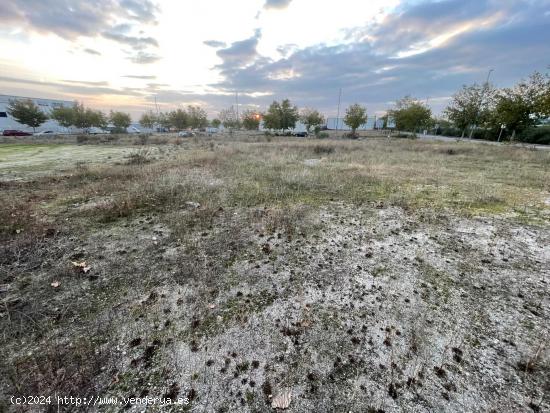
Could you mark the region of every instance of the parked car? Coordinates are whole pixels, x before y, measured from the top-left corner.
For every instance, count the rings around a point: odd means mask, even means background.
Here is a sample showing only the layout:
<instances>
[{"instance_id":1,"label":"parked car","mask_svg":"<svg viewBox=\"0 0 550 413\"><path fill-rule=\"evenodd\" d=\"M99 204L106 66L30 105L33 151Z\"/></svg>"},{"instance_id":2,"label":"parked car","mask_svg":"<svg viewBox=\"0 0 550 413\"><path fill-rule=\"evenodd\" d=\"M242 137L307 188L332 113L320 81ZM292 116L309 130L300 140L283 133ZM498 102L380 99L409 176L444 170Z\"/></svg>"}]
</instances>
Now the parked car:
<instances>
[{"instance_id":1,"label":"parked car","mask_svg":"<svg viewBox=\"0 0 550 413\"><path fill-rule=\"evenodd\" d=\"M302 132L295 132L294 135L296 137L307 137L308 135L309 134L305 131L300 131Z\"/></svg>"},{"instance_id":2,"label":"parked car","mask_svg":"<svg viewBox=\"0 0 550 413\"><path fill-rule=\"evenodd\" d=\"M97 127L92 127L88 129L88 134L107 134L110 132Z\"/></svg>"},{"instance_id":3,"label":"parked car","mask_svg":"<svg viewBox=\"0 0 550 413\"><path fill-rule=\"evenodd\" d=\"M57 133L51 130L47 130L45 131L41 131L33 134L36 136L47 135L52 135Z\"/></svg>"},{"instance_id":4,"label":"parked car","mask_svg":"<svg viewBox=\"0 0 550 413\"><path fill-rule=\"evenodd\" d=\"M192 137L196 135L192 132L188 131L180 131L178 134L179 137Z\"/></svg>"},{"instance_id":5,"label":"parked car","mask_svg":"<svg viewBox=\"0 0 550 413\"><path fill-rule=\"evenodd\" d=\"M131 126L127 128L127 133L132 134L140 134L141 132L142 131L133 126Z\"/></svg>"},{"instance_id":6,"label":"parked car","mask_svg":"<svg viewBox=\"0 0 550 413\"><path fill-rule=\"evenodd\" d=\"M18 130L4 130L3 132L3 136L32 136L32 133L30 133Z\"/></svg>"}]
</instances>

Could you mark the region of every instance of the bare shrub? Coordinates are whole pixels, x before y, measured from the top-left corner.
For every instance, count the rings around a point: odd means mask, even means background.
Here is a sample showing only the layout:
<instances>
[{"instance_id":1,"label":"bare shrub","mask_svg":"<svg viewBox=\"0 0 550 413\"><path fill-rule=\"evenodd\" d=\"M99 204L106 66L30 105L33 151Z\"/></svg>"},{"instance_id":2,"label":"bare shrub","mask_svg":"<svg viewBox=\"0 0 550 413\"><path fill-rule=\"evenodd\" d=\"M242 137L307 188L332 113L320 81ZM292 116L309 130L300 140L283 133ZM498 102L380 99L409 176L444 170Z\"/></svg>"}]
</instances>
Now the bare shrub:
<instances>
[{"instance_id":1,"label":"bare shrub","mask_svg":"<svg viewBox=\"0 0 550 413\"><path fill-rule=\"evenodd\" d=\"M136 144L145 145L149 142L149 138L151 137L151 134L139 134L138 139L136 142Z\"/></svg>"},{"instance_id":2,"label":"bare shrub","mask_svg":"<svg viewBox=\"0 0 550 413\"><path fill-rule=\"evenodd\" d=\"M251 219L257 221L262 224L265 230L269 233L273 234L278 232L283 233L287 236L292 236L303 231L305 226L311 226L312 224L309 220L310 208L303 206L299 206L286 209L275 208L264 210L257 209L253 211Z\"/></svg>"},{"instance_id":3,"label":"bare shrub","mask_svg":"<svg viewBox=\"0 0 550 413\"><path fill-rule=\"evenodd\" d=\"M82 144L87 143L90 141L90 137L89 135L79 134L81 135L77 135L76 140L78 144Z\"/></svg>"},{"instance_id":4,"label":"bare shrub","mask_svg":"<svg viewBox=\"0 0 550 413\"><path fill-rule=\"evenodd\" d=\"M314 153L319 155L324 154L330 154L335 152L335 148L333 146L323 145L315 145L312 150L313 150Z\"/></svg>"},{"instance_id":5,"label":"bare shrub","mask_svg":"<svg viewBox=\"0 0 550 413\"><path fill-rule=\"evenodd\" d=\"M131 165L142 165L148 163L149 163L153 160L151 150L148 148L142 148L132 153L127 156L126 164Z\"/></svg>"},{"instance_id":6,"label":"bare shrub","mask_svg":"<svg viewBox=\"0 0 550 413\"><path fill-rule=\"evenodd\" d=\"M41 395L49 395L58 394L62 395L83 396L90 395L95 389L95 381L97 376L101 374L102 368L106 363L107 353L99 351L94 343L89 338L83 338L70 345L53 343L44 348L38 353L22 356L15 359L5 372L11 392L16 396Z\"/></svg>"},{"instance_id":7,"label":"bare shrub","mask_svg":"<svg viewBox=\"0 0 550 413\"><path fill-rule=\"evenodd\" d=\"M151 144L156 144L161 145L168 144L170 141L169 137L165 136L153 136L149 135L148 142Z\"/></svg>"}]
</instances>

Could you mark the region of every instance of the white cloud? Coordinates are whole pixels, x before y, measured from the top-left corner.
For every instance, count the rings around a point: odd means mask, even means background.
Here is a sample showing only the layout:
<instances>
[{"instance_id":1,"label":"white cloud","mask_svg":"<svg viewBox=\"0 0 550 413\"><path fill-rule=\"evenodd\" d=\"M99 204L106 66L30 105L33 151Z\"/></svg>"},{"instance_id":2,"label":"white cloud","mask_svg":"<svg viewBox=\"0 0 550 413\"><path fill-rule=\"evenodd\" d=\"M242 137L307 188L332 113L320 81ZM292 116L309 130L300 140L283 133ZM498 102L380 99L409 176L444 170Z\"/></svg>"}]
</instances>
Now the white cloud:
<instances>
[{"instance_id":1,"label":"white cloud","mask_svg":"<svg viewBox=\"0 0 550 413\"><path fill-rule=\"evenodd\" d=\"M15 73L40 83L32 84L38 94L62 94L62 98L82 98L96 105L134 105L141 110L156 96L170 104L205 101L212 107L229 103L236 88L240 90L245 104L263 105L274 96L292 96L298 103L329 109L340 86L344 88L346 99L361 100L380 107L406 93L445 97L457 86L477 78L487 65L498 68L495 78L506 82L540 68L540 63L550 52L539 40L549 36L547 0L524 0L500 2L493 0L404 1L390 0L320 2L316 0L241 0L237 3L212 0L190 2L163 0L97 0L103 7L99 9L82 0L4 0L0 5L2 43L0 49L0 76L6 78ZM80 80L97 83L98 97L91 96L93 83L54 89L51 84L59 79ZM12 94L21 89L21 83L0 81L2 90ZM110 89L120 94L103 98ZM147 80L155 79L155 84L145 85Z\"/></svg>"}]
</instances>

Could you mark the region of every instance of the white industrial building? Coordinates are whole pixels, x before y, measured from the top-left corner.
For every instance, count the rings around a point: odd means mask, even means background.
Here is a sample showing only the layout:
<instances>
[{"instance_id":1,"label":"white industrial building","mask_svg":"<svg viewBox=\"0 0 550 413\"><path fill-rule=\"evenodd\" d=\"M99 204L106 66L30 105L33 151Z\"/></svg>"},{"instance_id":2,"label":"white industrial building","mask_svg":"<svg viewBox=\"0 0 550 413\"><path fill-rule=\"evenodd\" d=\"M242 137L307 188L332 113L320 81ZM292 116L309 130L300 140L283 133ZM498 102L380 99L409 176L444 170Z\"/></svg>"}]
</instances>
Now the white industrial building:
<instances>
[{"instance_id":1,"label":"white industrial building","mask_svg":"<svg viewBox=\"0 0 550 413\"><path fill-rule=\"evenodd\" d=\"M347 125L345 124L342 117L338 118L334 117L327 117L323 126L330 130L336 130L349 131L352 129ZM371 130L375 128L375 122L377 128L383 128L383 120L375 117L369 117L366 123L360 126L357 130ZM302 122L298 121L294 129L291 130L294 132L302 132L306 130L306 126ZM266 130L264 126L264 122L262 121L259 128L262 131Z\"/></svg>"},{"instance_id":2,"label":"white industrial building","mask_svg":"<svg viewBox=\"0 0 550 413\"><path fill-rule=\"evenodd\" d=\"M48 116L53 108L61 106L73 106L75 102L69 101L26 97L5 95L0 95L0 133L5 130L10 129L19 130L29 132L33 132L32 128L19 123L8 114L7 110L10 100L31 100ZM63 132L67 129L59 125L57 121L49 119L46 122L36 129L36 132L50 130L56 132Z\"/></svg>"}]
</instances>

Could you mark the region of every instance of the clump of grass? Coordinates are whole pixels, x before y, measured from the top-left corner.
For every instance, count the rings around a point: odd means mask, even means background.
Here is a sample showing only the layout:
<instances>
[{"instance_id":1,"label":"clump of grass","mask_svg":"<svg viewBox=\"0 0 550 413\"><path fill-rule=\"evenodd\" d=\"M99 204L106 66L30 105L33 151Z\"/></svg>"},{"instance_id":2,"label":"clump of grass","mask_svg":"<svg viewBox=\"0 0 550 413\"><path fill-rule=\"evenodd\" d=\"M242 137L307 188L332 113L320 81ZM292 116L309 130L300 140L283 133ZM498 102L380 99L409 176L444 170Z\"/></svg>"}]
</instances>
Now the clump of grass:
<instances>
[{"instance_id":1,"label":"clump of grass","mask_svg":"<svg viewBox=\"0 0 550 413\"><path fill-rule=\"evenodd\" d=\"M145 145L148 143L151 136L151 134L140 134L139 136L138 134L138 139L136 140L136 144Z\"/></svg>"},{"instance_id":2,"label":"clump of grass","mask_svg":"<svg viewBox=\"0 0 550 413\"><path fill-rule=\"evenodd\" d=\"M173 223L173 235L178 238L183 239L191 232L198 230L198 231L210 229L215 225L216 218L220 216L224 211L219 208L208 206L195 208L185 210L172 215L171 220Z\"/></svg>"},{"instance_id":3,"label":"clump of grass","mask_svg":"<svg viewBox=\"0 0 550 413\"><path fill-rule=\"evenodd\" d=\"M133 152L127 156L126 164L131 165L142 165L148 163L149 163L153 160L151 150L148 148L143 148Z\"/></svg>"},{"instance_id":4,"label":"clump of grass","mask_svg":"<svg viewBox=\"0 0 550 413\"><path fill-rule=\"evenodd\" d=\"M323 154L330 154L335 152L335 150L334 146L324 145L316 145L312 147L313 153L320 155Z\"/></svg>"},{"instance_id":5,"label":"clump of grass","mask_svg":"<svg viewBox=\"0 0 550 413\"><path fill-rule=\"evenodd\" d=\"M40 395L52 395L56 394L64 395L85 396L94 390L95 381L102 372L102 367L106 365L109 353L98 350L97 344L88 339L83 338L78 340L70 346L62 344L52 344L42 348L39 353L25 355L15 359L4 372L9 382L11 393L17 396Z\"/></svg>"},{"instance_id":6,"label":"clump of grass","mask_svg":"<svg viewBox=\"0 0 550 413\"><path fill-rule=\"evenodd\" d=\"M168 137L162 136L155 136L149 137L152 135L150 134L141 134L140 136L145 136L149 143L159 145L167 144L171 141Z\"/></svg>"},{"instance_id":7,"label":"clump of grass","mask_svg":"<svg viewBox=\"0 0 550 413\"><path fill-rule=\"evenodd\" d=\"M265 229L270 233L274 233L279 231L289 236L293 235L301 230L301 227L307 220L309 209L303 205L298 207L283 209L277 208L268 210L264 216L262 217L265 224Z\"/></svg>"},{"instance_id":8,"label":"clump of grass","mask_svg":"<svg viewBox=\"0 0 550 413\"><path fill-rule=\"evenodd\" d=\"M440 153L447 155L459 155L463 154L463 155L467 154L471 154L473 152L473 148L469 147L449 147L445 148L442 148L436 151Z\"/></svg>"},{"instance_id":9,"label":"clump of grass","mask_svg":"<svg viewBox=\"0 0 550 413\"><path fill-rule=\"evenodd\" d=\"M81 135L77 135L76 140L78 144L82 144L90 142L92 137L89 135L79 134Z\"/></svg>"}]
</instances>

